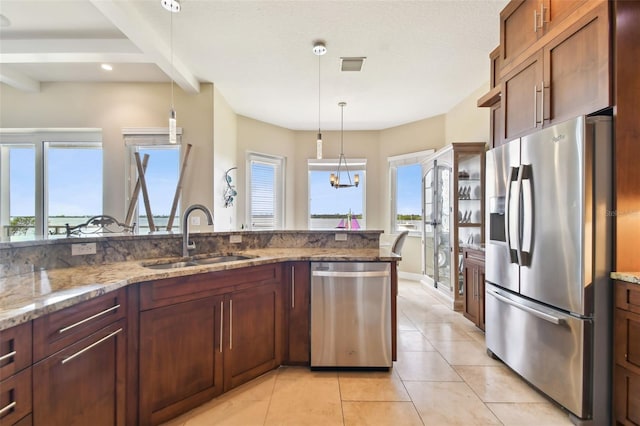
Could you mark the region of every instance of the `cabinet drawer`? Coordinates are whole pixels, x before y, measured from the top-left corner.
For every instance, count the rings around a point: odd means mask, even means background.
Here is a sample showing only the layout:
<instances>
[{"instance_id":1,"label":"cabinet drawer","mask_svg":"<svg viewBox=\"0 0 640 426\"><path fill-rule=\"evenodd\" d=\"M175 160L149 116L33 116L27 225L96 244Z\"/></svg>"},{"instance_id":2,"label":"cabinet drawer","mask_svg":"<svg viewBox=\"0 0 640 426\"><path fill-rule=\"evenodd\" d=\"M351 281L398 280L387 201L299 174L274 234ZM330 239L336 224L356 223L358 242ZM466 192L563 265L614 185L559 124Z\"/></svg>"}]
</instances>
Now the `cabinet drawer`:
<instances>
[{"instance_id":1,"label":"cabinet drawer","mask_svg":"<svg viewBox=\"0 0 640 426\"><path fill-rule=\"evenodd\" d=\"M622 309L640 314L640 285L617 281L615 285L615 291L616 307Z\"/></svg>"},{"instance_id":2,"label":"cabinet drawer","mask_svg":"<svg viewBox=\"0 0 640 426\"><path fill-rule=\"evenodd\" d=\"M62 310L44 316L33 321L33 351L34 363L60 350L102 328L120 319L125 318L127 309L126 290L123 288L118 290Z\"/></svg>"},{"instance_id":3,"label":"cabinet drawer","mask_svg":"<svg viewBox=\"0 0 640 426\"><path fill-rule=\"evenodd\" d=\"M464 257L465 264L474 264L484 268L485 260L485 254L483 251L470 249L463 249Z\"/></svg>"},{"instance_id":4,"label":"cabinet drawer","mask_svg":"<svg viewBox=\"0 0 640 426\"><path fill-rule=\"evenodd\" d=\"M0 332L0 381L1 381L32 364L32 324L29 322L8 329Z\"/></svg>"},{"instance_id":5,"label":"cabinet drawer","mask_svg":"<svg viewBox=\"0 0 640 426\"><path fill-rule=\"evenodd\" d=\"M144 283L140 284L140 302L141 310L145 310L203 298L249 287L266 282L281 282L282 269L281 264L271 264L251 267L179 277Z\"/></svg>"},{"instance_id":6,"label":"cabinet drawer","mask_svg":"<svg viewBox=\"0 0 640 426\"><path fill-rule=\"evenodd\" d=\"M31 390L32 376L32 371L30 367L0 382L0 424L5 425L14 425L32 411L32 394Z\"/></svg>"}]
</instances>

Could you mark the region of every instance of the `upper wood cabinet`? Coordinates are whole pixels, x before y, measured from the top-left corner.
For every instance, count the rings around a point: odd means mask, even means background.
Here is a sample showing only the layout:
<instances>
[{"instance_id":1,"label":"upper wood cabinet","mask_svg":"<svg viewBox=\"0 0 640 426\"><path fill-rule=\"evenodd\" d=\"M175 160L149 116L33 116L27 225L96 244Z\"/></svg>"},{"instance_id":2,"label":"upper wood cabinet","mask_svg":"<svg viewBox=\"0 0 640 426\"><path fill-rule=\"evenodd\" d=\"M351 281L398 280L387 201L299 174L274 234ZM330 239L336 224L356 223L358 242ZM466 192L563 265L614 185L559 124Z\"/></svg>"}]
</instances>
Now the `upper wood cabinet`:
<instances>
[{"instance_id":1,"label":"upper wood cabinet","mask_svg":"<svg viewBox=\"0 0 640 426\"><path fill-rule=\"evenodd\" d=\"M523 25L519 17L527 11L536 11L532 7L533 1L510 2L502 13L502 67L500 74L502 89L501 107L503 116L501 138L494 138L501 143L526 134L543 127L577 116L593 113L612 105L609 59L610 55L609 40L609 2L595 0L588 2L551 2L544 6L545 16L555 17L554 21L548 21L538 33L543 32L543 37L531 37L529 28Z\"/></svg>"}]
</instances>

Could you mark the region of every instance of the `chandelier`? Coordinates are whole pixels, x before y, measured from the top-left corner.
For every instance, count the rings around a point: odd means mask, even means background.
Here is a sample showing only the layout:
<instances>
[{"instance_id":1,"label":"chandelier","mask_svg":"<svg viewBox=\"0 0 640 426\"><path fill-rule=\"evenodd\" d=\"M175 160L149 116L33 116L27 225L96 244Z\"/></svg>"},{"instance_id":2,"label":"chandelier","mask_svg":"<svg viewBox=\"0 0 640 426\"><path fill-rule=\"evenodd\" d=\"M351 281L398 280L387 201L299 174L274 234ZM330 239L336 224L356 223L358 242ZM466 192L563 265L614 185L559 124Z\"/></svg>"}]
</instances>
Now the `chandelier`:
<instances>
[{"instance_id":1,"label":"chandelier","mask_svg":"<svg viewBox=\"0 0 640 426\"><path fill-rule=\"evenodd\" d=\"M359 184L359 175L355 174L352 181L347 162L343 152L343 134L344 112L344 107L346 106L346 102L339 102L338 104L341 109L341 131L340 135L341 147L338 165L336 173L331 173L330 178L330 183L332 187L337 188L357 187ZM346 173L347 181L346 181L340 177Z\"/></svg>"}]
</instances>

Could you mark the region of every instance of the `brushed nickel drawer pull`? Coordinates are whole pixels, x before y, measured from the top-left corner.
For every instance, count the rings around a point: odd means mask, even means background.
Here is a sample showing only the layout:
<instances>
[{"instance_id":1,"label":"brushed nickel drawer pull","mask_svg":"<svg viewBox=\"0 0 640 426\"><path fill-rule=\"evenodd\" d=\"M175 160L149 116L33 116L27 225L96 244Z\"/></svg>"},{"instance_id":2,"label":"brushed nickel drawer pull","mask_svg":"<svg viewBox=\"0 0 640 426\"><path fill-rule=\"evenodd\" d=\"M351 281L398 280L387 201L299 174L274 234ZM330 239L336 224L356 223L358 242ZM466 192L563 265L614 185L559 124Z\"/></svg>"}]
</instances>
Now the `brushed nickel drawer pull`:
<instances>
[{"instance_id":1,"label":"brushed nickel drawer pull","mask_svg":"<svg viewBox=\"0 0 640 426\"><path fill-rule=\"evenodd\" d=\"M230 320L230 325L229 330L230 328L229 337L229 349L232 350L232 346L233 328L233 304L232 300L229 301L230 307L230 314L229 312Z\"/></svg>"},{"instance_id":2,"label":"brushed nickel drawer pull","mask_svg":"<svg viewBox=\"0 0 640 426\"><path fill-rule=\"evenodd\" d=\"M88 346L82 349L70 356L62 360L61 363L64 364L70 361L84 353L118 334L124 330L120 328Z\"/></svg>"},{"instance_id":3,"label":"brushed nickel drawer pull","mask_svg":"<svg viewBox=\"0 0 640 426\"><path fill-rule=\"evenodd\" d=\"M4 415L7 412L14 408L17 404L17 402L15 401L13 401L1 409L0 410L0 416Z\"/></svg>"},{"instance_id":4,"label":"brushed nickel drawer pull","mask_svg":"<svg viewBox=\"0 0 640 426\"><path fill-rule=\"evenodd\" d=\"M295 307L295 268L293 265L291 268L291 308L294 309Z\"/></svg>"},{"instance_id":5,"label":"brushed nickel drawer pull","mask_svg":"<svg viewBox=\"0 0 640 426\"><path fill-rule=\"evenodd\" d=\"M220 327L219 348L219 352L222 353L223 351L223 323L224 301L220 301Z\"/></svg>"},{"instance_id":6,"label":"brushed nickel drawer pull","mask_svg":"<svg viewBox=\"0 0 640 426\"><path fill-rule=\"evenodd\" d=\"M57 333L61 334L80 325L113 311L118 309L122 305L118 304L114 306L98 313L94 315L84 319L66 327L62 328Z\"/></svg>"},{"instance_id":7,"label":"brushed nickel drawer pull","mask_svg":"<svg viewBox=\"0 0 640 426\"><path fill-rule=\"evenodd\" d=\"M0 362L13 357L17 354L17 351L14 350L14 351L8 353L4 355L0 356Z\"/></svg>"}]
</instances>

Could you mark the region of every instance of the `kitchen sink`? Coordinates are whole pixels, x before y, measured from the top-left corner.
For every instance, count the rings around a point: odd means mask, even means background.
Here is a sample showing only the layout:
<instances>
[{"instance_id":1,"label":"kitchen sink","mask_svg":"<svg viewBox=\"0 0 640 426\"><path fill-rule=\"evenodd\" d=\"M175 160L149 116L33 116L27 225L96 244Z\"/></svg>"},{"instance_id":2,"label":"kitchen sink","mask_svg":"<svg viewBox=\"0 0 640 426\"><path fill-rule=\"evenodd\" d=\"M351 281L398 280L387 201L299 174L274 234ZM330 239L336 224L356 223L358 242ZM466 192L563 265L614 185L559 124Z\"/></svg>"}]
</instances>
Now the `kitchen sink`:
<instances>
[{"instance_id":1,"label":"kitchen sink","mask_svg":"<svg viewBox=\"0 0 640 426\"><path fill-rule=\"evenodd\" d=\"M144 267L151 269L157 269L162 270L207 265L235 261L252 259L252 256L236 255L213 255L206 257L181 261L174 261L162 263L155 263L143 264Z\"/></svg>"}]
</instances>

